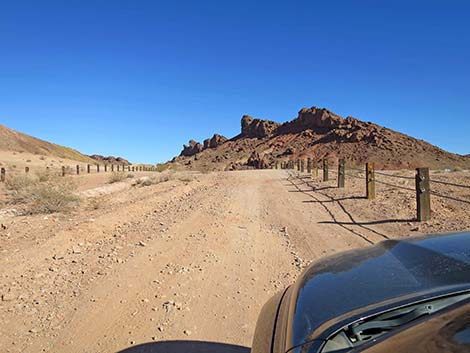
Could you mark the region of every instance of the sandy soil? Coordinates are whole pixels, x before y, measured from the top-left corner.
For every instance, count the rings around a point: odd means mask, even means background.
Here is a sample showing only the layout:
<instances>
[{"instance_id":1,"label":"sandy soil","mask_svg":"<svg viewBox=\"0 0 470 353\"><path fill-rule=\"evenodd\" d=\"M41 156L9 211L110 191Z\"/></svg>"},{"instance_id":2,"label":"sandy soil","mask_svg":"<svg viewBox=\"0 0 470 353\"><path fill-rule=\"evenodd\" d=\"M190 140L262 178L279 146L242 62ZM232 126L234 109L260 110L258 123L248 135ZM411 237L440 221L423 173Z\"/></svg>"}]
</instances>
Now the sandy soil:
<instances>
[{"instance_id":1,"label":"sandy soil","mask_svg":"<svg viewBox=\"0 0 470 353\"><path fill-rule=\"evenodd\" d=\"M276 170L217 173L199 175L191 180L182 178L151 186L138 188L129 186L102 193L91 193L94 197L69 214L17 216L5 209L1 212L0 247L0 321L0 352L116 352L143 343L170 340L198 340L250 346L259 310L268 298L295 280L303 267L312 261L340 251L367 246L383 240L422 232L470 229L470 213L465 205L436 200L432 222L420 223L414 221L414 193L379 186L376 201L364 200L364 181L349 177L346 189L336 189L334 180L322 184L318 178ZM103 188L96 176L87 176L86 188ZM463 172L445 178L468 183L468 174Z\"/></svg>"}]
</instances>

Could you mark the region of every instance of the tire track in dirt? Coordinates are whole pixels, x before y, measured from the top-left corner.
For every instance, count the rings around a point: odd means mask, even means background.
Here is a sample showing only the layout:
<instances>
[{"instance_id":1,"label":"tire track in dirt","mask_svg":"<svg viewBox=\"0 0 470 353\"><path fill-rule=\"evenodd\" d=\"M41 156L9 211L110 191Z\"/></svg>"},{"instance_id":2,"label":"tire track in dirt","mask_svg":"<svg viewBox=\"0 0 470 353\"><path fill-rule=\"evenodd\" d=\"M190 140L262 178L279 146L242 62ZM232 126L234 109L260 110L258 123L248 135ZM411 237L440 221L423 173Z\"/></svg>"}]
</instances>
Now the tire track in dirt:
<instances>
[{"instance_id":1,"label":"tire track in dirt","mask_svg":"<svg viewBox=\"0 0 470 353\"><path fill-rule=\"evenodd\" d=\"M113 352L139 343L173 339L193 339L231 343L249 346L260 308L269 297L295 279L299 272L294 255L279 232L266 222L262 181L266 178L242 173L205 176L197 187L192 191L180 186L165 194L147 192L150 196L135 203L119 203L119 212L107 209L93 222L80 225L74 230L63 230L62 235L51 238L46 245L36 248L37 253L27 251L33 258L30 264L19 264L10 270L10 279L15 273L18 286L26 290L28 278L21 279L20 274L24 270L29 276L46 271L47 279L35 281L49 293L33 315L39 315L40 323L22 309L7 316L2 303L0 311L7 325L3 327L0 347L7 352L35 352L43 350L53 352ZM70 249L70 242L61 243L75 234L78 238L74 243L85 237L84 245L75 253L66 250L53 260L53 252ZM127 214L128 220L109 227ZM53 272L42 267L53 265ZM22 320L17 322L12 314ZM128 197L120 194L117 199Z\"/></svg>"}]
</instances>

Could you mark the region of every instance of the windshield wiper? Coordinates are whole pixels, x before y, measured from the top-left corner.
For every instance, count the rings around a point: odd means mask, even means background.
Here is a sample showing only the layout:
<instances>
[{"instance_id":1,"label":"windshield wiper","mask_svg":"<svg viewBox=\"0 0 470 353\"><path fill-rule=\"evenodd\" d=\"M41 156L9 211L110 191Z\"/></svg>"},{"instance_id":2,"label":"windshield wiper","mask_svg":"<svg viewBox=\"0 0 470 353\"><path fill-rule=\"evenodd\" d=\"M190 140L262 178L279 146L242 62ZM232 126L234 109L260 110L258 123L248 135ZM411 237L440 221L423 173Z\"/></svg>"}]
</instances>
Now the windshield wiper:
<instances>
[{"instance_id":1,"label":"windshield wiper","mask_svg":"<svg viewBox=\"0 0 470 353\"><path fill-rule=\"evenodd\" d=\"M354 336L359 341L369 339L371 335L390 330L408 323L422 316L430 314L436 310L432 305L426 304L403 314L395 315L391 318L383 317L379 317L374 320L357 324L350 327L350 336Z\"/></svg>"}]
</instances>

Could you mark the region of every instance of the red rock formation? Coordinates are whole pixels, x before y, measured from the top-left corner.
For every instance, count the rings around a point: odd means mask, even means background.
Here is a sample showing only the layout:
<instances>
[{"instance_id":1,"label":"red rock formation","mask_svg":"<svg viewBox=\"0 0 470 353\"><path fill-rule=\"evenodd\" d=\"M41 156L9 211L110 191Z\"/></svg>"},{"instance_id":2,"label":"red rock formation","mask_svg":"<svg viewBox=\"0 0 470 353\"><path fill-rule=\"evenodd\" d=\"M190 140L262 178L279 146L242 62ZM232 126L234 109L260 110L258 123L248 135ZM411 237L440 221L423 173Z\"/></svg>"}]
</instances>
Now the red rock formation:
<instances>
[{"instance_id":1,"label":"red rock formation","mask_svg":"<svg viewBox=\"0 0 470 353\"><path fill-rule=\"evenodd\" d=\"M241 122L241 135L244 137L249 137L262 138L271 135L281 124L271 121L252 118L251 116L243 115Z\"/></svg>"},{"instance_id":2,"label":"red rock formation","mask_svg":"<svg viewBox=\"0 0 470 353\"><path fill-rule=\"evenodd\" d=\"M107 156L107 157L100 155L95 155L97 154L93 155L90 155L89 157L97 161L101 162L105 164L113 164L128 165L131 163L125 159L121 157Z\"/></svg>"},{"instance_id":3,"label":"red rock formation","mask_svg":"<svg viewBox=\"0 0 470 353\"><path fill-rule=\"evenodd\" d=\"M181 153L180 152L180 156L185 156L187 157L192 156L202 151L203 149L203 145L202 145L198 142L193 140L189 140L189 145L183 145L183 149Z\"/></svg>"},{"instance_id":4,"label":"red rock formation","mask_svg":"<svg viewBox=\"0 0 470 353\"><path fill-rule=\"evenodd\" d=\"M204 144L203 148L205 149L210 148L215 148L221 145L227 141L229 140L224 136L218 134L214 134L212 138L207 138L209 139L204 140Z\"/></svg>"}]
</instances>

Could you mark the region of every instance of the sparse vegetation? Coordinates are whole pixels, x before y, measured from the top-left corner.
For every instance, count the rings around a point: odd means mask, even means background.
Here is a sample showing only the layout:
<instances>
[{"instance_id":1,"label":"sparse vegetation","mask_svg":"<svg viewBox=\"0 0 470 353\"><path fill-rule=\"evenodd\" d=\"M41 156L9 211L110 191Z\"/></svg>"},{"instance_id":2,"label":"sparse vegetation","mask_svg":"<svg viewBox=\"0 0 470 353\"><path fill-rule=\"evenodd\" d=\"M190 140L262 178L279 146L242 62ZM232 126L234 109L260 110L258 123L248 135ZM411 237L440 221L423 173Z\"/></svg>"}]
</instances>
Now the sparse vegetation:
<instances>
[{"instance_id":1,"label":"sparse vegetation","mask_svg":"<svg viewBox=\"0 0 470 353\"><path fill-rule=\"evenodd\" d=\"M148 177L143 177L139 178L134 182L133 186L138 186L142 187L149 186L169 181L171 179L171 175L169 174L161 174L156 176Z\"/></svg>"},{"instance_id":2,"label":"sparse vegetation","mask_svg":"<svg viewBox=\"0 0 470 353\"><path fill-rule=\"evenodd\" d=\"M156 165L156 169L158 172L162 172L168 169L168 164L166 163L160 163Z\"/></svg>"},{"instance_id":3,"label":"sparse vegetation","mask_svg":"<svg viewBox=\"0 0 470 353\"><path fill-rule=\"evenodd\" d=\"M38 183L38 178L27 174L16 174L6 179L5 186L12 199L15 203L19 203L24 202L26 197L25 192L27 190Z\"/></svg>"},{"instance_id":4,"label":"sparse vegetation","mask_svg":"<svg viewBox=\"0 0 470 353\"><path fill-rule=\"evenodd\" d=\"M56 176L55 178L48 173L46 178L43 174L38 175L18 174L7 179L6 184L7 191L10 195L13 202L19 204L25 204L28 213L50 213L67 211L76 204L78 203L79 199L75 193L76 189L76 185L69 179Z\"/></svg>"},{"instance_id":5,"label":"sparse vegetation","mask_svg":"<svg viewBox=\"0 0 470 353\"><path fill-rule=\"evenodd\" d=\"M120 182L128 178L128 174L127 176L126 173L122 172L112 172L110 176L108 181L109 183L113 183Z\"/></svg>"},{"instance_id":6,"label":"sparse vegetation","mask_svg":"<svg viewBox=\"0 0 470 353\"><path fill-rule=\"evenodd\" d=\"M29 212L33 213L47 213L64 212L68 211L79 202L79 197L75 194L76 186L72 181L66 178L58 178L52 178L46 182L40 183L37 184L28 189L27 197L30 202Z\"/></svg>"},{"instance_id":7,"label":"sparse vegetation","mask_svg":"<svg viewBox=\"0 0 470 353\"><path fill-rule=\"evenodd\" d=\"M45 182L51 179L52 175L49 170L46 169L46 170L37 171L36 174L37 177L39 182Z\"/></svg>"}]
</instances>

